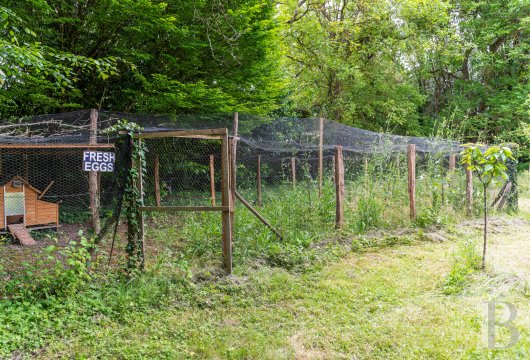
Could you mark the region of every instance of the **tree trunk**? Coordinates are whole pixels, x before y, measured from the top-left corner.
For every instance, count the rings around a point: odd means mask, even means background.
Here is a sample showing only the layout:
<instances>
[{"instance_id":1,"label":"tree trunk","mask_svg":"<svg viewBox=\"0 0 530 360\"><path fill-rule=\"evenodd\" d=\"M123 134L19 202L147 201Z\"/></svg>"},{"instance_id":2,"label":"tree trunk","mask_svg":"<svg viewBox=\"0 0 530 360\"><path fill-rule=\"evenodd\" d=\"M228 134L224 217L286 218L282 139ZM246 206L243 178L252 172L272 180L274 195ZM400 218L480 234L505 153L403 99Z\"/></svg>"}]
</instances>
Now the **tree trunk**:
<instances>
[{"instance_id":1,"label":"tree trunk","mask_svg":"<svg viewBox=\"0 0 530 360\"><path fill-rule=\"evenodd\" d=\"M484 237L483 242L483 250L482 263L481 267L484 271L485 267L485 263L487 244L487 194L486 192L487 188L485 185L483 189L484 191L483 195L484 215L484 228L483 232Z\"/></svg>"}]
</instances>

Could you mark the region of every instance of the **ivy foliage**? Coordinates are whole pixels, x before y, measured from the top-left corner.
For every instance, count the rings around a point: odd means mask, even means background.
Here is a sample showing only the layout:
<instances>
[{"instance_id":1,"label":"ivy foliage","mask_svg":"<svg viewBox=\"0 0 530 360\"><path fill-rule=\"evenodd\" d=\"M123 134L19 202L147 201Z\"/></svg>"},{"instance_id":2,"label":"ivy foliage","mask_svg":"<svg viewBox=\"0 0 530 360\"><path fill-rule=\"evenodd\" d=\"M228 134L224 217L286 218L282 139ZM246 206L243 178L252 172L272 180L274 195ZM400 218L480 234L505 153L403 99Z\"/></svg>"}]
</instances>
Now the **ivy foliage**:
<instances>
[{"instance_id":1,"label":"ivy foliage","mask_svg":"<svg viewBox=\"0 0 530 360\"><path fill-rule=\"evenodd\" d=\"M133 138L133 135L143 130L138 124L122 120L116 124L106 129L105 134L116 133L121 135L125 135L130 155L130 163L127 168L126 180L123 187L122 214L125 218L127 222L127 245L126 250L128 257L127 268L130 273L143 270L144 266L144 251L143 244L142 213L139 209L143 204L143 187L139 185L146 173L146 153L147 149L145 145L141 140Z\"/></svg>"}]
</instances>

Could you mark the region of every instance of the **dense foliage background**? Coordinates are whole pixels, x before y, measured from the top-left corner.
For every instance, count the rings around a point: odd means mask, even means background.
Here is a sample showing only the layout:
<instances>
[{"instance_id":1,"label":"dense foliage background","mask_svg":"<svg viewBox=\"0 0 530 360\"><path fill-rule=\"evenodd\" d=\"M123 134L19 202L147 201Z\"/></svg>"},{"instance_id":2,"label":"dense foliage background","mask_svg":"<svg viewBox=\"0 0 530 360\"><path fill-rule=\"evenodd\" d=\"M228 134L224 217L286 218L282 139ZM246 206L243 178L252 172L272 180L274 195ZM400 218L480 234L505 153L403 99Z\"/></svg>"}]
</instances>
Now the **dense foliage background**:
<instances>
[{"instance_id":1,"label":"dense foliage background","mask_svg":"<svg viewBox=\"0 0 530 360\"><path fill-rule=\"evenodd\" d=\"M323 116L354 126L403 134L461 136L468 140L493 140L528 142L530 30L530 2L525 0L290 0L279 2L268 0L119 0L5 0L0 7L0 114L2 118L92 107L124 111L162 113L206 113L238 111L264 115Z\"/></svg>"}]
</instances>

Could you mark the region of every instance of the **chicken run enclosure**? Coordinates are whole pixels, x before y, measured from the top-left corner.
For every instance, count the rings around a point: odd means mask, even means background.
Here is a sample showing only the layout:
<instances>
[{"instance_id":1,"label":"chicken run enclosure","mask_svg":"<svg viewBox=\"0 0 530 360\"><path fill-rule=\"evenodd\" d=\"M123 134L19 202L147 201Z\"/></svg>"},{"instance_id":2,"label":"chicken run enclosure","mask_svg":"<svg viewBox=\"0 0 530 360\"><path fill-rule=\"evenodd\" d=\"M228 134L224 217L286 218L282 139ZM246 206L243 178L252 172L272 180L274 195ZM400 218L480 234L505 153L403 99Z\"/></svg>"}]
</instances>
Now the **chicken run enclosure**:
<instances>
[{"instance_id":1,"label":"chicken run enclosure","mask_svg":"<svg viewBox=\"0 0 530 360\"><path fill-rule=\"evenodd\" d=\"M33 234L48 229L69 229L71 234L81 229L95 235L98 240L120 244L125 241L117 225L126 226L122 212L125 188L137 188L140 252L144 255L143 241L148 241L154 231L187 233L186 223L193 221L195 231L203 235L205 245L218 253L228 271L232 270L232 253L237 254L240 241L259 241L264 237L295 246L308 246L309 241L323 236L329 229L362 232L392 219L394 224L425 220L434 210L479 212L473 201L481 187L474 186L471 174L459 165L460 144L449 140L399 136L362 130L323 119L266 118L239 114L203 116L199 115L157 116L90 110L3 121L0 127L0 231L11 234L21 245L35 245ZM496 197L501 208L506 202L513 210L517 205L517 184L513 163L509 179ZM142 128L129 135L117 130L124 121L137 124ZM89 160L107 166L86 167ZM129 184L131 171L139 174L134 182ZM157 219L157 213L164 213L163 220Z\"/></svg>"}]
</instances>

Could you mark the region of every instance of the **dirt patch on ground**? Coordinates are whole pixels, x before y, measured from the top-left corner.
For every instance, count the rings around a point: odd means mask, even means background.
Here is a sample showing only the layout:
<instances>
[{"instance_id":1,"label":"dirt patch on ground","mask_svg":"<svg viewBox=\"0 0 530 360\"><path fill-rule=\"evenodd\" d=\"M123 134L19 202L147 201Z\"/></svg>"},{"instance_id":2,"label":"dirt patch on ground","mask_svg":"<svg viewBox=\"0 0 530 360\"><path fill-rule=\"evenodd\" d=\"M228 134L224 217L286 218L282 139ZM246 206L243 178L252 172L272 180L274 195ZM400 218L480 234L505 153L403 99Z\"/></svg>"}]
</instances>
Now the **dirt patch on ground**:
<instances>
[{"instance_id":1,"label":"dirt patch on ground","mask_svg":"<svg viewBox=\"0 0 530 360\"><path fill-rule=\"evenodd\" d=\"M526 220L520 218L510 217L492 217L488 219L488 233L505 233L510 230L517 231L521 229L527 229L530 227L530 223ZM473 229L482 231L483 227L483 219L474 219L472 220L468 220L458 224L457 228L460 230L463 230L471 228Z\"/></svg>"},{"instance_id":2,"label":"dirt patch on ground","mask_svg":"<svg viewBox=\"0 0 530 360\"><path fill-rule=\"evenodd\" d=\"M51 266L55 263L47 258L48 255L53 255L58 259L62 259L61 250L65 249L72 241L80 241L82 236L89 237L89 225L84 223L82 224L64 224L56 230L52 229L31 231L30 235L36 240L36 244L31 246L22 246L8 234L4 235L5 244L0 244L0 260L3 267L7 274L13 274L23 270L29 264L35 264L38 260L45 268L47 264ZM110 250L110 242L106 241L102 241L100 245L99 253L108 253ZM55 249L51 254L48 248L52 245Z\"/></svg>"},{"instance_id":3,"label":"dirt patch on ground","mask_svg":"<svg viewBox=\"0 0 530 360\"><path fill-rule=\"evenodd\" d=\"M420 229L414 228L405 228L386 230L374 230L369 232L364 236L367 238L379 239L390 238L400 238L405 237L412 238L416 238L422 241L440 242L444 242L450 239L451 237L444 229L436 226L432 226Z\"/></svg>"},{"instance_id":4,"label":"dirt patch on ground","mask_svg":"<svg viewBox=\"0 0 530 360\"><path fill-rule=\"evenodd\" d=\"M366 233L353 238L350 236L341 236L325 239L317 243L311 245L312 248L321 248L330 245L339 245L350 246L354 238L362 238L370 242L378 243L381 242L388 242L390 245L394 243L401 243L401 240L415 240L435 242L435 243L444 242L449 240L453 237L444 229L437 226L431 226L429 227L420 229L416 228L377 229L372 230ZM392 241L393 238L396 241Z\"/></svg>"},{"instance_id":5,"label":"dirt patch on ground","mask_svg":"<svg viewBox=\"0 0 530 360\"><path fill-rule=\"evenodd\" d=\"M346 359L346 356L333 351L324 351L316 349L308 349L304 344L303 338L303 334L299 332L293 335L289 338L289 342L294 352L294 358L297 360L302 360L325 359Z\"/></svg>"}]
</instances>

